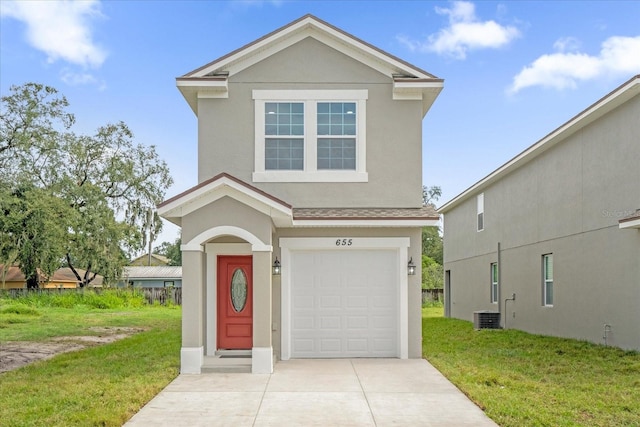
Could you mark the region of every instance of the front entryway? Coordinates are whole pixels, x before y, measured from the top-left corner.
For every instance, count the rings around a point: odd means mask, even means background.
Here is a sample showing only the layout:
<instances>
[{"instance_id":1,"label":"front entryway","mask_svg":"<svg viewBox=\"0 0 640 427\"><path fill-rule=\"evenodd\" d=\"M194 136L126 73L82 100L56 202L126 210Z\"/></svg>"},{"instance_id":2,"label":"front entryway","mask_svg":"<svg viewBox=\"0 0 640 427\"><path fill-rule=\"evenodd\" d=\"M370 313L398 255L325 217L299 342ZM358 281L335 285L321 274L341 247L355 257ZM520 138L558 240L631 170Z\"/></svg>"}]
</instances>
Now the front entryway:
<instances>
[{"instance_id":1,"label":"front entryway","mask_svg":"<svg viewBox=\"0 0 640 427\"><path fill-rule=\"evenodd\" d=\"M251 349L253 345L253 311L252 256L219 256L217 262L217 349Z\"/></svg>"}]
</instances>

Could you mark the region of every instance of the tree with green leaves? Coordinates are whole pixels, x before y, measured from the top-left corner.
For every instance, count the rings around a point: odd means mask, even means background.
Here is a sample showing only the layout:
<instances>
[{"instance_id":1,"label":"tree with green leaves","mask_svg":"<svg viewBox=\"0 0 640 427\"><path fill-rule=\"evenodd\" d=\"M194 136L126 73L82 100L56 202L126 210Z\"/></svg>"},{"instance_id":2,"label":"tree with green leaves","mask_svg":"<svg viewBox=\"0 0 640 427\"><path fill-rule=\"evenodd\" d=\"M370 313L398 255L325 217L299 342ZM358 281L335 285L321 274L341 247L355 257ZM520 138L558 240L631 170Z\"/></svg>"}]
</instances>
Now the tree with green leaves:
<instances>
[{"instance_id":1,"label":"tree with green leaves","mask_svg":"<svg viewBox=\"0 0 640 427\"><path fill-rule=\"evenodd\" d=\"M165 256L169 259L169 266L182 266L181 238L179 236L173 243L168 242L164 242L158 246L154 249L154 253Z\"/></svg>"},{"instance_id":2,"label":"tree with green leaves","mask_svg":"<svg viewBox=\"0 0 640 427\"><path fill-rule=\"evenodd\" d=\"M423 184L422 191L422 202L423 206L431 206L435 208L435 202L440 198L442 194L442 189L438 186L434 186L428 187Z\"/></svg>"},{"instance_id":3,"label":"tree with green leaves","mask_svg":"<svg viewBox=\"0 0 640 427\"><path fill-rule=\"evenodd\" d=\"M61 243L64 239L66 231L64 225L66 217L71 213L71 209L60 199L41 189L27 184L23 186L12 188L0 184L0 258L5 269L16 261L26 279L27 288L38 288L42 277L51 276L60 265L60 261L64 254L64 247Z\"/></svg>"},{"instance_id":4,"label":"tree with green leaves","mask_svg":"<svg viewBox=\"0 0 640 427\"><path fill-rule=\"evenodd\" d=\"M440 228L431 226L432 227L424 227L422 231L422 253L437 263L441 265L443 264L443 244L442 237L440 234ZM442 189L438 186L430 186L432 187L423 186L422 196L423 206L431 206L435 208L435 204L442 195Z\"/></svg>"},{"instance_id":5,"label":"tree with green leaves","mask_svg":"<svg viewBox=\"0 0 640 427\"><path fill-rule=\"evenodd\" d=\"M63 235L56 237L56 248L61 248L62 254L51 252L59 257L58 264L69 266L82 286L87 286L99 273L107 280L117 277L126 261L125 251L137 250L145 246L147 236L157 236L162 224L156 213L149 215L163 198L166 190L172 182L166 163L160 159L154 147L135 143L132 133L124 122L108 124L99 128L94 135L78 135L71 130L76 118L67 111L68 101L53 88L33 83L28 83L22 86L12 86L10 95L2 97L2 114L0 120L0 167L9 172L0 175L0 185L6 189L7 206L18 209L16 188L30 186L65 205L63 218L50 217L64 229ZM28 238L13 240L17 247L0 252L2 264L17 262L26 265L29 254L21 249L25 245L37 245L29 240L40 240L42 235L34 235ZM35 265L42 262L32 257ZM80 276L80 269L87 271Z\"/></svg>"},{"instance_id":6,"label":"tree with green leaves","mask_svg":"<svg viewBox=\"0 0 640 427\"><path fill-rule=\"evenodd\" d=\"M422 255L422 289L443 289L444 275L443 266L431 258L425 255Z\"/></svg>"}]
</instances>

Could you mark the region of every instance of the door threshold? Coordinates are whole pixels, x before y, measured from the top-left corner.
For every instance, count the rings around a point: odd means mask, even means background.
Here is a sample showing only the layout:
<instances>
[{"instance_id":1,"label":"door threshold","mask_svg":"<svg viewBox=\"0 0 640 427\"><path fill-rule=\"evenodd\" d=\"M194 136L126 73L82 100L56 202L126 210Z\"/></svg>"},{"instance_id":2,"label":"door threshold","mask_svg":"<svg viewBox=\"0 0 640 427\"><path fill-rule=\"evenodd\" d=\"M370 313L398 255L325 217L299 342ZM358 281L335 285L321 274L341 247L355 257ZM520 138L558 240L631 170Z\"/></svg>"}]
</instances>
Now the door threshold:
<instances>
[{"instance_id":1,"label":"door threshold","mask_svg":"<svg viewBox=\"0 0 640 427\"><path fill-rule=\"evenodd\" d=\"M230 350L222 349L215 352L215 357L224 358L251 358L252 354L252 350L248 349L238 350Z\"/></svg>"}]
</instances>

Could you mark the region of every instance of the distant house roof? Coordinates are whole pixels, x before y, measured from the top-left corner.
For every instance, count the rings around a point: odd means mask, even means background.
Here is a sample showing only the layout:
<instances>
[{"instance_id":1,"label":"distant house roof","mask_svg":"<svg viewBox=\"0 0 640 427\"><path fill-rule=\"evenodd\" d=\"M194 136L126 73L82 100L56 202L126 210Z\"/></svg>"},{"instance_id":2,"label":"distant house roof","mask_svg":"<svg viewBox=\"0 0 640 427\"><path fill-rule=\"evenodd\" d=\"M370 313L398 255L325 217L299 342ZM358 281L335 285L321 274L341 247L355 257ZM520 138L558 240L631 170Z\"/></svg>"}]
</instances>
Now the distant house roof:
<instances>
[{"instance_id":1,"label":"distant house roof","mask_svg":"<svg viewBox=\"0 0 640 427\"><path fill-rule=\"evenodd\" d=\"M168 265L170 261L167 257L157 254L151 254L151 259L152 257L151 264L152 266L163 265ZM149 261L149 254L147 253L136 258L131 261L130 265L147 266Z\"/></svg>"},{"instance_id":2,"label":"distant house roof","mask_svg":"<svg viewBox=\"0 0 640 427\"><path fill-rule=\"evenodd\" d=\"M546 151L588 125L636 96L640 93L640 75L636 75L555 130L537 142L461 193L440 207L437 212L445 213L470 197L478 193L534 159Z\"/></svg>"},{"instance_id":3,"label":"distant house roof","mask_svg":"<svg viewBox=\"0 0 640 427\"><path fill-rule=\"evenodd\" d=\"M182 279L182 266L125 266L123 272L123 279L130 280L168 279Z\"/></svg>"},{"instance_id":4,"label":"distant house roof","mask_svg":"<svg viewBox=\"0 0 640 427\"><path fill-rule=\"evenodd\" d=\"M61 268L55 271L49 279L39 271L39 282L64 282L77 283L79 282L71 269L72 268L64 267L66 268ZM18 266L9 266L3 279L6 282L21 282L26 281L24 274ZM90 286L101 285L103 284L103 276L97 275L94 280L91 281ZM75 269L82 278L86 271L81 269ZM3 265L0 265L0 282L2 282L3 278L1 274Z\"/></svg>"}]
</instances>

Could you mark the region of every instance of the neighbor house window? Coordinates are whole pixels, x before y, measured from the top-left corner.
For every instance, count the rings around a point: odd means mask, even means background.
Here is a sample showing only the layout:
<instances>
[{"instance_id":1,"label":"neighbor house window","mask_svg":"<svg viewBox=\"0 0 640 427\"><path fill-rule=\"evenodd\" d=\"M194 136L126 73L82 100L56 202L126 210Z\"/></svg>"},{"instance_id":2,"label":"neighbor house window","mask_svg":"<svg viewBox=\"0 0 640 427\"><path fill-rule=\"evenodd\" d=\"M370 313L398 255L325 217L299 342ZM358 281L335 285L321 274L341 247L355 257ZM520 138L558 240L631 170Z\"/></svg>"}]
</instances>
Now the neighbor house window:
<instances>
[{"instance_id":1,"label":"neighbor house window","mask_svg":"<svg viewBox=\"0 0 640 427\"><path fill-rule=\"evenodd\" d=\"M482 231L484 228L484 193L483 193L477 196L477 231Z\"/></svg>"},{"instance_id":2,"label":"neighbor house window","mask_svg":"<svg viewBox=\"0 0 640 427\"><path fill-rule=\"evenodd\" d=\"M280 91L266 90L253 90L256 116L255 135L255 168L252 180L259 182L364 182L368 180L366 169L366 102L368 95L368 90L311 90L307 91L285 90Z\"/></svg>"},{"instance_id":3,"label":"neighbor house window","mask_svg":"<svg viewBox=\"0 0 640 427\"><path fill-rule=\"evenodd\" d=\"M498 303L498 264L496 263L491 263L490 267L491 281L491 302L494 303Z\"/></svg>"},{"instance_id":4,"label":"neighbor house window","mask_svg":"<svg viewBox=\"0 0 640 427\"><path fill-rule=\"evenodd\" d=\"M548 254L542 256L543 268L543 302L545 306L553 306L553 254Z\"/></svg>"}]
</instances>

